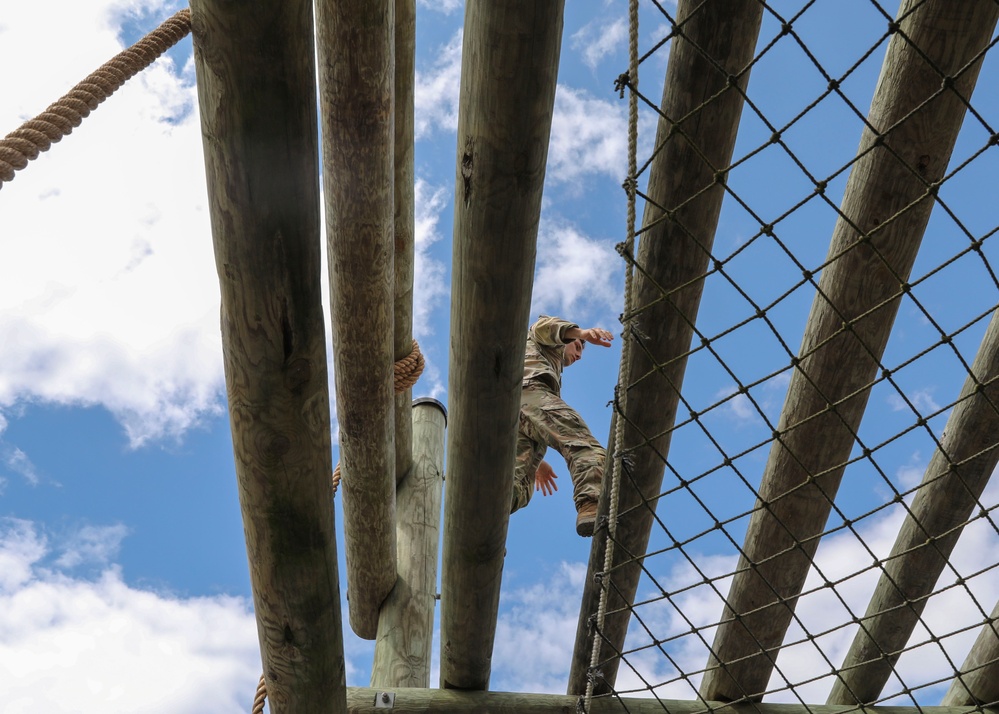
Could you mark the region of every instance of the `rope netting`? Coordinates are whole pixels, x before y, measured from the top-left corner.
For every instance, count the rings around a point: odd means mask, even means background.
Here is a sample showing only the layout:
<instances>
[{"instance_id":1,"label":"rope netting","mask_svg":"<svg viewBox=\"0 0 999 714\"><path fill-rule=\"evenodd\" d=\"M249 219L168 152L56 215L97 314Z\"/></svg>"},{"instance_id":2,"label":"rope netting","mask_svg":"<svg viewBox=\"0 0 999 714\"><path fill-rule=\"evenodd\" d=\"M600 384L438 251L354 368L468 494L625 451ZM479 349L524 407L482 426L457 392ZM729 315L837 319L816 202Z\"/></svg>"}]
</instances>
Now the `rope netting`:
<instances>
[{"instance_id":1,"label":"rope netting","mask_svg":"<svg viewBox=\"0 0 999 714\"><path fill-rule=\"evenodd\" d=\"M626 188L643 217L620 251L633 275L622 320L630 353L622 356L605 492L584 595L569 690L579 694L729 701L782 701L802 704L995 705L999 699L999 479L990 479L999 459L999 313L997 176L999 171L998 0L857 0L829 2L799 0L640 0L631 35L647 46L637 65L618 81L640 106L638 142Z\"/></svg>"}]
</instances>

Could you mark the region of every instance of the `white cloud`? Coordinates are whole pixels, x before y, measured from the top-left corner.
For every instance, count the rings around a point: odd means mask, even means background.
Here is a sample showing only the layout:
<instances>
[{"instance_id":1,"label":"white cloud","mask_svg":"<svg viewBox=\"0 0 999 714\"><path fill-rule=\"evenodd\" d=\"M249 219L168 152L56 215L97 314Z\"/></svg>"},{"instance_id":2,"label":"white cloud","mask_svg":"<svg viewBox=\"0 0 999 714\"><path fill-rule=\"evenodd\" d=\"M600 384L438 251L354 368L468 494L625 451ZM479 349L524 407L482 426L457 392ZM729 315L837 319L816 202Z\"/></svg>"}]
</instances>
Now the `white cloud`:
<instances>
[{"instance_id":1,"label":"white cloud","mask_svg":"<svg viewBox=\"0 0 999 714\"><path fill-rule=\"evenodd\" d=\"M926 416L936 413L940 410L940 406L933 397L934 387L926 387L905 395L913 406L921 415ZM904 399L898 392L893 392L887 395L887 401L893 412L911 409Z\"/></svg>"},{"instance_id":2,"label":"white cloud","mask_svg":"<svg viewBox=\"0 0 999 714\"><path fill-rule=\"evenodd\" d=\"M543 219L538 234L538 260L531 308L532 314L540 312L573 316L590 315L599 321L612 322L621 309L623 300L619 277L621 261L615 252L610 241L591 238L570 225Z\"/></svg>"},{"instance_id":3,"label":"white cloud","mask_svg":"<svg viewBox=\"0 0 999 714\"><path fill-rule=\"evenodd\" d=\"M579 90L560 84L556 92L547 173L548 179L558 183L572 182L591 175L605 175L619 181L627 175L627 106L625 102L616 103L596 98L584 90Z\"/></svg>"},{"instance_id":4,"label":"white cloud","mask_svg":"<svg viewBox=\"0 0 999 714\"><path fill-rule=\"evenodd\" d=\"M460 29L446 45L441 48L438 58L427 72L417 70L414 89L414 130L416 140L427 137L435 128L454 133L457 129L461 66L462 40L463 34Z\"/></svg>"},{"instance_id":5,"label":"white cloud","mask_svg":"<svg viewBox=\"0 0 999 714\"><path fill-rule=\"evenodd\" d=\"M504 593L504 608L498 621L493 656L495 669L491 684L495 690L564 694L568 669L572 654L579 608L579 596L586 571L586 564L561 562L554 573L530 586L514 589Z\"/></svg>"},{"instance_id":6,"label":"white cloud","mask_svg":"<svg viewBox=\"0 0 999 714\"><path fill-rule=\"evenodd\" d=\"M102 566L109 564L118 554L123 539L128 533L128 528L121 524L110 526L101 526L87 525L82 527L74 534L70 538L59 558L55 562L56 566L66 569L73 568L83 564Z\"/></svg>"},{"instance_id":7,"label":"white cloud","mask_svg":"<svg viewBox=\"0 0 999 714\"><path fill-rule=\"evenodd\" d=\"M5 257L0 275L0 407L25 401L104 406L122 423L133 446L156 437L176 435L221 408L222 372L218 316L219 292L212 251L196 95L189 67L180 69L164 58L130 81L89 116L80 127L33 162L0 191L0 210L5 222L0 241ZM122 48L109 18L122 12L151 13L164 18L171 12L162 2L93 1L61 5L57 23L45 4L20 4L4 13L8 30L0 47L0 65L32 67L32 72L6 72L0 79L0 89L8 99L0 108L0 125L10 130L37 113ZM63 48L57 56L46 52L52 46Z\"/></svg>"},{"instance_id":8,"label":"white cloud","mask_svg":"<svg viewBox=\"0 0 999 714\"><path fill-rule=\"evenodd\" d=\"M415 239L413 304L413 334L421 343L421 349L426 360L425 370L416 389L419 394L439 398L444 394L445 389L436 360L447 360L447 355L434 355L430 341L423 339L435 334L431 324L431 316L449 294L446 265L430 255L430 248L441 239L438 224L441 213L447 204L448 192L446 187L433 187L422 179L417 179L415 187Z\"/></svg>"},{"instance_id":9,"label":"white cloud","mask_svg":"<svg viewBox=\"0 0 999 714\"><path fill-rule=\"evenodd\" d=\"M6 450L4 454L4 462L5 466L14 472L22 476L29 484L33 486L39 484L39 477L34 465L24 451L19 448L14 447Z\"/></svg>"},{"instance_id":10,"label":"white cloud","mask_svg":"<svg viewBox=\"0 0 999 714\"><path fill-rule=\"evenodd\" d=\"M0 671L4 672L4 711L17 714L45 711L53 714L84 711L189 714L247 711L261 669L254 618L245 599L229 597L174 598L129 587L115 568L106 568L96 580L77 579L43 566L42 562L50 552L46 541L28 521L8 520L0 523Z\"/></svg>"},{"instance_id":11,"label":"white cloud","mask_svg":"<svg viewBox=\"0 0 999 714\"><path fill-rule=\"evenodd\" d=\"M622 17L609 23L606 18L598 18L585 25L571 36L571 47L580 52L584 63L591 69L595 70L602 60L610 54L622 55L627 53L628 25L626 18Z\"/></svg>"},{"instance_id":12,"label":"white cloud","mask_svg":"<svg viewBox=\"0 0 999 714\"><path fill-rule=\"evenodd\" d=\"M463 0L417 0L417 4L422 7L445 14L448 14L464 6Z\"/></svg>"}]
</instances>

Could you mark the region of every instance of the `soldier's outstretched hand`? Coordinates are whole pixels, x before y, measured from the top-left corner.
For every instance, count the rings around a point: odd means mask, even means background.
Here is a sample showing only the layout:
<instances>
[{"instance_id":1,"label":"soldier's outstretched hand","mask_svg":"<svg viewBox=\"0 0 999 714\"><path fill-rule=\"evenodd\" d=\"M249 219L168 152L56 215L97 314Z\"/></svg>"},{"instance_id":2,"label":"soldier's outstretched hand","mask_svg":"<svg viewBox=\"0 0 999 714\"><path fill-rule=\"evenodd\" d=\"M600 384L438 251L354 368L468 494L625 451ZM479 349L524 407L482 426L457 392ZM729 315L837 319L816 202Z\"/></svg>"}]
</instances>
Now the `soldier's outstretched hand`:
<instances>
[{"instance_id":1,"label":"soldier's outstretched hand","mask_svg":"<svg viewBox=\"0 0 999 714\"><path fill-rule=\"evenodd\" d=\"M588 343L604 347L610 347L613 339L613 335L610 331L600 328L590 328L581 331L580 338Z\"/></svg>"},{"instance_id":2,"label":"soldier's outstretched hand","mask_svg":"<svg viewBox=\"0 0 999 714\"><path fill-rule=\"evenodd\" d=\"M557 476L551 466L546 461L542 461L537 470L535 476L535 490L541 492L543 496L552 495L558 488L555 480Z\"/></svg>"}]
</instances>

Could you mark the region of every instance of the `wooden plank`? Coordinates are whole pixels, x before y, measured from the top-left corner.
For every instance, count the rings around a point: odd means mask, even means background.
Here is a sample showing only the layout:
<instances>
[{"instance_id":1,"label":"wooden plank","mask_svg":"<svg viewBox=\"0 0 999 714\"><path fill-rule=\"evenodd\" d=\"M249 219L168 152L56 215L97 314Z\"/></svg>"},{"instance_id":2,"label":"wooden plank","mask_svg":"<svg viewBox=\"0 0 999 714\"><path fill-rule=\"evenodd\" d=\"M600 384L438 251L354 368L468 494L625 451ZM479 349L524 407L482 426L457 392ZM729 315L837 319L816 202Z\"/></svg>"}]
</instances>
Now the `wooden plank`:
<instances>
[{"instance_id":1,"label":"wooden plank","mask_svg":"<svg viewBox=\"0 0 999 714\"><path fill-rule=\"evenodd\" d=\"M634 600L641 572L639 563L625 563L628 553L645 553L654 517L655 497L660 493L670 438L668 433L675 420L679 394L703 286L703 281L724 195L722 184L716 184L715 173L730 165L743 104L742 94L735 88L724 91L730 74L741 75L738 84L744 91L750 73L742 71L752 59L764 8L755 0L728 0L705 3L695 0L679 0L676 13L684 34L672 41L662 103L663 113L673 121L660 120L656 146L663 145L650 167L648 194L657 205L675 210L672 219L663 220L663 211L650 202L645 209L637 259L643 269L635 274L635 306L646 306L637 319L643 346L633 348L631 363L621 368L635 375L652 375L628 386L628 423L622 448L631 461L630 476L621 480L613 581L604 628L599 658L601 677L594 690L601 694L613 688L619 663L612 655L622 649L630 617L627 605ZM585 692L592 647L589 618L596 611L601 591L593 575L603 570L607 531L598 530L594 538L582 599L568 686L570 695ZM601 517L609 512L609 489L604 489L600 505ZM643 434L661 435L642 449ZM663 300L659 285L669 292L669 299ZM657 374L649 356L663 367Z\"/></svg>"},{"instance_id":2,"label":"wooden plank","mask_svg":"<svg viewBox=\"0 0 999 714\"><path fill-rule=\"evenodd\" d=\"M536 251L536 243L560 51L564 0L539 3L527 0L466 3L460 92L454 228L449 395L451 410L442 584L441 687L484 690L488 685L510 506L524 354Z\"/></svg>"},{"instance_id":3,"label":"wooden plank","mask_svg":"<svg viewBox=\"0 0 999 714\"><path fill-rule=\"evenodd\" d=\"M999 601L990 615L989 621L984 624L980 633L961 668L961 675L952 682L951 686L941 702L942 706L974 706L980 704L996 704L999 700Z\"/></svg>"},{"instance_id":4,"label":"wooden plank","mask_svg":"<svg viewBox=\"0 0 999 714\"><path fill-rule=\"evenodd\" d=\"M395 182L394 189L394 354L397 361L409 355L412 350L415 230L414 137L415 35L416 6L415 0L395 0L394 149ZM398 485L413 465L413 443L412 388L395 395L395 437L396 457L395 476Z\"/></svg>"},{"instance_id":5,"label":"wooden plank","mask_svg":"<svg viewBox=\"0 0 999 714\"><path fill-rule=\"evenodd\" d=\"M397 527L398 581L381 608L371 678L371 687L430 687L431 651L437 588L437 574L446 417L446 410L438 400L423 398L415 401L411 407L411 414L414 450L412 469L399 485L397 496Z\"/></svg>"},{"instance_id":6,"label":"wooden plank","mask_svg":"<svg viewBox=\"0 0 999 714\"><path fill-rule=\"evenodd\" d=\"M968 519L979 505L979 499L999 460L999 314L998 310L993 316L967 379L945 428L941 448L934 452L870 601L866 614L840 669L840 678L834 683L828 698L830 704L866 703L876 701L909 639Z\"/></svg>"},{"instance_id":7,"label":"wooden plank","mask_svg":"<svg viewBox=\"0 0 999 714\"><path fill-rule=\"evenodd\" d=\"M963 69L990 39L998 6L991 0L954 3L943 0L904 0L899 10L901 30L890 41L868 118L869 126L885 135L883 140L866 127L847 185L829 251L829 264L823 270L777 431L761 483L759 501L748 528L743 551L699 692L705 699L726 701L761 697L773 672L773 653L783 639L837 491L901 298L934 203L929 186L943 177L966 110L962 97L970 97L980 66ZM955 78L954 89L943 89L940 72Z\"/></svg>"},{"instance_id":8,"label":"wooden plank","mask_svg":"<svg viewBox=\"0 0 999 714\"><path fill-rule=\"evenodd\" d=\"M273 713L346 712L344 665L331 478L331 456L328 381L322 305L319 192L312 4L306 0L265 0L248 8L219 0L194 0L192 7L195 58L213 238L220 285L223 352L236 471L263 666Z\"/></svg>"},{"instance_id":9,"label":"wooden plank","mask_svg":"<svg viewBox=\"0 0 999 714\"><path fill-rule=\"evenodd\" d=\"M577 714L580 697L567 695L421 689L379 689L350 687L348 691L348 706L350 714L375 714L389 710L397 714L423 714L433 712L446 714ZM666 711L672 714L975 714L998 714L999 709L960 707L918 707L884 706L861 708L844 706L789 704L730 704L710 702L710 707L700 701L646 698L606 697L593 699L588 714L661 714Z\"/></svg>"},{"instance_id":10,"label":"wooden plank","mask_svg":"<svg viewBox=\"0 0 999 714\"><path fill-rule=\"evenodd\" d=\"M323 126L323 169L326 209L337 414L339 424L348 601L351 627L360 638L375 639L379 608L396 581L394 399L394 150L394 0L347 0L315 4L318 28L320 98Z\"/></svg>"}]
</instances>

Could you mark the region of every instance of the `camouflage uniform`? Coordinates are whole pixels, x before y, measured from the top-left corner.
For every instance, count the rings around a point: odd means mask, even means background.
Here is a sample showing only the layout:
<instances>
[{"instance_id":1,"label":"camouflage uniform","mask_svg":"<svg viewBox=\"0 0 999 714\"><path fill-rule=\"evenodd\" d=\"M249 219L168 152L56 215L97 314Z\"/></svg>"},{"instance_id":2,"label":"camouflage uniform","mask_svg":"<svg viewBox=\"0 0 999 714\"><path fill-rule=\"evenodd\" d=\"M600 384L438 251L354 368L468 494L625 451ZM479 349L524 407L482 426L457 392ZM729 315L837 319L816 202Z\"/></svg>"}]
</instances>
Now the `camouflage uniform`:
<instances>
[{"instance_id":1,"label":"camouflage uniform","mask_svg":"<svg viewBox=\"0 0 999 714\"><path fill-rule=\"evenodd\" d=\"M534 475L549 446L557 450L566 461L574 487L573 499L577 508L585 501L599 498L606 451L594 437L580 415L560 398L560 393L566 330L579 325L553 317L542 316L529 330L526 348L514 481L512 512L527 506L534 492Z\"/></svg>"}]
</instances>

